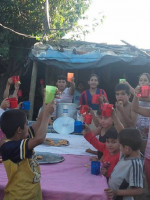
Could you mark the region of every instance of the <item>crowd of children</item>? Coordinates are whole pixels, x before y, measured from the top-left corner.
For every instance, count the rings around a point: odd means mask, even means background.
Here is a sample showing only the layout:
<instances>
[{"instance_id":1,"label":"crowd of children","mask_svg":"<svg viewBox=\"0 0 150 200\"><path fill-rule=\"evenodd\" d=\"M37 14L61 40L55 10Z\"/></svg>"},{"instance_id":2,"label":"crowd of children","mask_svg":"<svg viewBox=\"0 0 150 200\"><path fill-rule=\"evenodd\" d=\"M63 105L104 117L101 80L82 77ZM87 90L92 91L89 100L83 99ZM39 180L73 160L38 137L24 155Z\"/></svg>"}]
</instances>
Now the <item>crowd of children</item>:
<instances>
[{"instance_id":1,"label":"crowd of children","mask_svg":"<svg viewBox=\"0 0 150 200\"><path fill-rule=\"evenodd\" d=\"M73 100L81 106L86 105L89 107L89 112L93 117L93 126L85 125L83 132L85 139L93 145L97 150L97 152L93 152L90 148L85 151L98 155L96 159L102 161L101 172L107 178L109 188L104 189L109 199L118 200L133 200L134 196L140 195L142 193L143 183L143 164L147 181L149 194L150 194L150 174L149 170L150 166L150 134L149 130L150 116L150 97L143 97L139 96L142 86L145 85L150 86L150 75L147 73L143 73L139 78L138 86L134 89L127 81L117 84L114 91L116 98L116 102L111 115L106 117L102 111L104 104L109 102L106 92L98 87L99 82L96 74L91 75L88 82L89 86L89 89L83 91L83 87L78 93L78 99L73 97L75 89L74 79L71 80L70 87L67 87L67 79L62 75L58 77L56 84L58 88L57 98L52 102L46 105L44 101L36 122L29 128L27 125L27 118L24 112L18 108L19 109L10 109L10 102L7 100L9 96L17 98L20 83L16 82L14 85L14 90L12 94L9 93L10 87L13 82L12 78L8 79L4 93L4 99L1 103L0 108L0 124L2 132L0 132L0 152L8 177L8 183L5 189L5 195L4 199L8 199L15 200L16 193L20 200L23 194L27 199L38 200L42 199L42 196L40 186L40 169L33 149L44 141L50 117L55 115L56 103L71 103ZM92 99L93 95L98 95L98 103L93 103ZM143 143L146 144L146 150L141 148ZM130 103L130 96L133 95L133 99ZM92 128L94 125L95 129Z\"/></svg>"}]
</instances>

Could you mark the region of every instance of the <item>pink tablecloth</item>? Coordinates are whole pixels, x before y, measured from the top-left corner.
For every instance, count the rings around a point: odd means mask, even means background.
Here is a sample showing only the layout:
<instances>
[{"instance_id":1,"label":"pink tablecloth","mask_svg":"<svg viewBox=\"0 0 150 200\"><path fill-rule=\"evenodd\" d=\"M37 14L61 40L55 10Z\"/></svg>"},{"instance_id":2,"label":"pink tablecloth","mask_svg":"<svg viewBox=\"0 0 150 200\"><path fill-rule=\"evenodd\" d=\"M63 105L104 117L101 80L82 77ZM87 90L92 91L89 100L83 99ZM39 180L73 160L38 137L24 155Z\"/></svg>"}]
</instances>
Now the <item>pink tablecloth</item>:
<instances>
[{"instance_id":1,"label":"pink tablecloth","mask_svg":"<svg viewBox=\"0 0 150 200\"><path fill-rule=\"evenodd\" d=\"M108 187L107 184L105 177L104 177L100 175L96 176L97 175L91 175L90 170L90 168L84 166L87 164L90 164L88 156L66 155L64 155L65 159L65 161L55 164L49 164L41 165L41 175L42 173L41 182L41 186L42 190L43 200L107 200L107 198L105 194L104 189ZM0 200L4 199L3 198L4 193L3 192L5 184L6 186L7 180L6 175L3 164L0 164Z\"/></svg>"}]
</instances>

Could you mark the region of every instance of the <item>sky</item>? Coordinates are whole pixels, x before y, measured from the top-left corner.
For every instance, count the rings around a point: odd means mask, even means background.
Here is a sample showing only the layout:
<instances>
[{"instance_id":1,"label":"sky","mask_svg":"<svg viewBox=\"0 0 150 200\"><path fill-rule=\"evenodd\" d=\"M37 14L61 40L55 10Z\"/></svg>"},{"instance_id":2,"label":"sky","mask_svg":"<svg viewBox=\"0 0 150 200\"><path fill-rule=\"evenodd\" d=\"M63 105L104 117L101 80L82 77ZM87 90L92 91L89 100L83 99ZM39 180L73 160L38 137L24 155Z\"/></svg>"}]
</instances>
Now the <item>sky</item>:
<instances>
[{"instance_id":1,"label":"sky","mask_svg":"<svg viewBox=\"0 0 150 200\"><path fill-rule=\"evenodd\" d=\"M102 13L105 17L103 24L96 28L95 32L93 32L84 37L85 42L86 41L99 43L118 44L124 44L119 40L123 40L139 48L150 49L150 0L92 0L92 3L90 7L86 12L86 14L89 18L88 21L79 21L80 24L90 24L92 20L92 18L97 18L98 20L101 16L97 13Z\"/></svg>"}]
</instances>

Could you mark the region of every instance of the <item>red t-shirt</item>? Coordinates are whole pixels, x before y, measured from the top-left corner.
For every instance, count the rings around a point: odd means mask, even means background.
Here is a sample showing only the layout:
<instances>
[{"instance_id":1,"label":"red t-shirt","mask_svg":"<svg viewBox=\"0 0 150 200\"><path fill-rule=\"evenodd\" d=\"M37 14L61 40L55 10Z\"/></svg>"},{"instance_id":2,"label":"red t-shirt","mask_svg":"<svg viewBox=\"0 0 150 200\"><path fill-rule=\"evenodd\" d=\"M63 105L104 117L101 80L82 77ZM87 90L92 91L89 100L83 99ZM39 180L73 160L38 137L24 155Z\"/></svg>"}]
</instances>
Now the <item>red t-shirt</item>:
<instances>
[{"instance_id":1,"label":"red t-shirt","mask_svg":"<svg viewBox=\"0 0 150 200\"><path fill-rule=\"evenodd\" d=\"M113 155L109 153L108 149L106 148L106 144L99 141L92 132L90 132L84 136L86 140L94 146L97 150L102 152L103 154L103 162L109 162L110 164L110 165L107 172L107 177L109 178L114 168L118 162L120 157L120 151L116 154Z\"/></svg>"}]
</instances>

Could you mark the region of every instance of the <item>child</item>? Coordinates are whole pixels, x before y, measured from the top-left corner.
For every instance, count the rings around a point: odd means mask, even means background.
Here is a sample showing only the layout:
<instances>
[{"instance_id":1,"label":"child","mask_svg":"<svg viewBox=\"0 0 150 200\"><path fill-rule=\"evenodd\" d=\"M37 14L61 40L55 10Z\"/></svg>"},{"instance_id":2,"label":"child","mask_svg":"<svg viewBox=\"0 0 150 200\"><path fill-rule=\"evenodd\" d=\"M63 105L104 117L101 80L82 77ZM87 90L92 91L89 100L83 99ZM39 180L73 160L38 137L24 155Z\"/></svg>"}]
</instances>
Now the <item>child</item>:
<instances>
[{"instance_id":1,"label":"child","mask_svg":"<svg viewBox=\"0 0 150 200\"><path fill-rule=\"evenodd\" d=\"M56 95L56 96L55 100L56 104L61 103L72 103L73 99L74 89L75 91L75 86L74 79L72 79L71 83L70 81L70 86L68 89L67 84L67 78L65 76L61 75L60 74L57 78L56 87L57 85L58 91L57 93L60 95ZM56 110L55 110L51 117L54 118L56 117ZM40 109L39 108L38 117L41 111L42 107Z\"/></svg>"},{"instance_id":2,"label":"child","mask_svg":"<svg viewBox=\"0 0 150 200\"><path fill-rule=\"evenodd\" d=\"M105 143L106 141L106 137L107 137L106 133L108 129L110 129L113 125L113 121L111 117L102 116L100 111L98 111L97 114L98 118L97 116L98 123L99 121L99 126L98 126L96 131L92 133L96 136L97 135L99 135L99 141ZM99 151L97 152L96 150L96 152L90 149L87 149L86 152L92 153L98 155L98 159L102 159L101 158L103 154L103 153Z\"/></svg>"},{"instance_id":3,"label":"child","mask_svg":"<svg viewBox=\"0 0 150 200\"><path fill-rule=\"evenodd\" d=\"M103 153L103 155L102 162L110 164L107 172L106 177L109 178L113 170L113 169L119 160L120 154L119 143L118 139L118 135L117 131L113 127L107 130L106 135L106 143L104 143L100 142L90 130L87 126L83 132L85 139L90 143L99 151Z\"/></svg>"},{"instance_id":4,"label":"child","mask_svg":"<svg viewBox=\"0 0 150 200\"><path fill-rule=\"evenodd\" d=\"M56 98L56 103L72 103L73 99L74 89L75 91L75 86L74 79L72 79L71 83L70 81L70 86L68 89L67 84L67 80L65 76L61 75L59 76L58 76L57 80L56 85L58 88L58 92L60 95L59 97L61 98L57 99Z\"/></svg>"},{"instance_id":5,"label":"child","mask_svg":"<svg viewBox=\"0 0 150 200\"><path fill-rule=\"evenodd\" d=\"M130 101L129 103L130 94L130 90L128 85L126 84L121 83L119 84L115 87L115 93L117 102L116 103L116 113L122 124L123 124L124 128L131 127L135 127L137 116L137 115L133 110L132 112L131 105L132 105Z\"/></svg>"},{"instance_id":6,"label":"child","mask_svg":"<svg viewBox=\"0 0 150 200\"><path fill-rule=\"evenodd\" d=\"M145 153L145 158L144 167L147 181L149 194L150 196L150 128L149 130L148 137ZM135 96L134 94L132 109L139 114L144 116L146 117L150 117L150 108L143 107L139 106L139 103L137 95L140 91L140 89L138 86L135 90Z\"/></svg>"},{"instance_id":7,"label":"child","mask_svg":"<svg viewBox=\"0 0 150 200\"><path fill-rule=\"evenodd\" d=\"M122 153L122 157L121 158L115 167L111 175L108 183L110 188L106 189L105 190L109 199L118 200L122 199L123 200L134 200L133 196L139 195L142 194L143 182L143 161L141 157L140 152L139 150L142 143L142 141L140 133L137 129L127 128L125 129L124 129L120 132L118 138L119 136L120 149Z\"/></svg>"},{"instance_id":8,"label":"child","mask_svg":"<svg viewBox=\"0 0 150 200\"><path fill-rule=\"evenodd\" d=\"M147 143L149 128L150 118L148 117L143 116L139 114L137 118L136 124L136 128L139 129L142 135L143 142L142 143L141 152L144 153L145 151L146 143ZM138 84L140 87L145 85L150 86L150 74L148 73L143 73L139 76L139 80ZM139 97L139 105L143 107L150 107L150 99L149 97L145 97L143 98ZM129 85L131 93L134 95L135 89L131 87L131 86L128 82L124 82Z\"/></svg>"},{"instance_id":9,"label":"child","mask_svg":"<svg viewBox=\"0 0 150 200\"><path fill-rule=\"evenodd\" d=\"M3 113L1 120L1 128L8 139L1 145L0 150L5 168L7 173L8 179L8 183L5 188L4 194L4 200L12 199L11 200L19 199L30 200L28 199L37 200L42 200L42 195L40 185L40 170L36 155L33 150L33 148L40 144L44 141L46 135L48 124L49 116L54 110L54 106L52 102L51 104L45 105L39 117L41 117L41 121L40 125L38 124L40 120L30 129L28 134L28 129L26 116L24 112L18 109L9 110Z\"/></svg>"},{"instance_id":10,"label":"child","mask_svg":"<svg viewBox=\"0 0 150 200\"><path fill-rule=\"evenodd\" d=\"M95 74L91 74L88 82L90 88L88 89L90 90L87 90L83 91L80 97L80 105L87 105L93 109L93 110L97 110L101 109L101 102L98 106L98 104L93 104L92 101L92 96L96 94L100 94L101 96L102 97L98 100L102 101L103 103L103 101L107 101L108 99L107 100L107 95L105 91L102 89L97 88L98 84L99 84L98 80L98 76Z\"/></svg>"},{"instance_id":11,"label":"child","mask_svg":"<svg viewBox=\"0 0 150 200\"><path fill-rule=\"evenodd\" d=\"M80 81L77 86L74 92L73 103L74 103L78 106L79 106L80 96L83 91L85 87L84 88L84 83L81 81Z\"/></svg>"}]
</instances>

